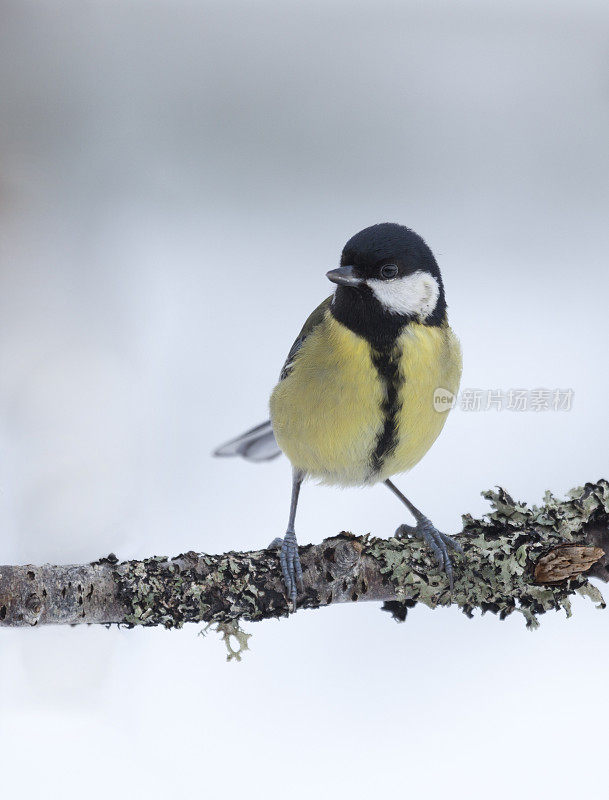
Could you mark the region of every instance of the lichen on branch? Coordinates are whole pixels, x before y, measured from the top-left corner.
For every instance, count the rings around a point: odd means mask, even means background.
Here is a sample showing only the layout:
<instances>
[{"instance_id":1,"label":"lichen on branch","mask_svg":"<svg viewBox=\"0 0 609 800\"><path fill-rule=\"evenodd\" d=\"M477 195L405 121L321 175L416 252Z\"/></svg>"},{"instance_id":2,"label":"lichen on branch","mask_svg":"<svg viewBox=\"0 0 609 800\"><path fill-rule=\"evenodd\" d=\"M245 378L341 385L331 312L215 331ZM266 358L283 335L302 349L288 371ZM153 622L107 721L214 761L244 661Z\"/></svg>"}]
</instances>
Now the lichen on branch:
<instances>
[{"instance_id":1,"label":"lichen on branch","mask_svg":"<svg viewBox=\"0 0 609 800\"><path fill-rule=\"evenodd\" d=\"M598 588L592 585L584 574L592 568L592 574L606 581L609 576L607 569L609 501L609 484L605 479L572 490L563 502L547 491L541 506L517 502L502 488L483 492L483 496L490 501L492 510L480 520L463 515L463 531L459 540L466 552L467 568L457 570L452 600L470 617L475 608L496 613L503 619L515 611L524 614L528 628L537 627L539 615L551 610L565 609L567 616L571 615L570 597L575 593L588 597L604 608L603 598ZM387 549L383 548L376 556L386 561L386 570L398 580L397 600L384 604L397 620L403 620L413 601L424 603L432 608L440 604L437 579L429 572L409 571L398 548L392 548L392 560L387 562ZM539 582L535 568L540 559L571 545L584 546L580 563L582 568L563 581Z\"/></svg>"},{"instance_id":2,"label":"lichen on branch","mask_svg":"<svg viewBox=\"0 0 609 800\"><path fill-rule=\"evenodd\" d=\"M408 609L420 602L432 608L454 604L471 617L475 609L494 612L503 618L516 611L523 614L529 627L535 627L540 614L556 608L571 612L570 599L576 591L604 607L602 596L588 578L609 579L609 484L602 480L574 490L562 502L547 492L540 507L514 501L503 489L483 493L491 504L491 511L480 520L465 514L459 540L466 554L456 559L454 588L451 594L446 575L438 569L428 548L417 539L377 538L346 533L300 548L305 587L298 600L299 609L320 608L334 602L381 601L396 619L404 619ZM0 625L33 625L53 623L95 623L178 628L188 622L220 624L228 632L232 622L289 616L276 550L210 555L191 552L172 558L156 557L119 563L115 556L85 565L57 566L0 566Z\"/></svg>"}]
</instances>

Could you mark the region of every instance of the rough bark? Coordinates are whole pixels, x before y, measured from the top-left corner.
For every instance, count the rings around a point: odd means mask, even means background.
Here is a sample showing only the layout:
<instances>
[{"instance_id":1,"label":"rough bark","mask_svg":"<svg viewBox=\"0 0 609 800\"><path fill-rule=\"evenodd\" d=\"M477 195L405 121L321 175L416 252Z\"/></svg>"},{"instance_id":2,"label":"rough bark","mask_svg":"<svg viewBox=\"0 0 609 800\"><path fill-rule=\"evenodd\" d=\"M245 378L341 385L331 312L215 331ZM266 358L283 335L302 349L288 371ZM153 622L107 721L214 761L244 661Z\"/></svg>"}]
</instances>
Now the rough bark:
<instances>
[{"instance_id":1,"label":"rough bark","mask_svg":"<svg viewBox=\"0 0 609 800\"><path fill-rule=\"evenodd\" d=\"M503 490L483 493L492 504L492 511L480 520L464 515L462 532L458 536L466 555L455 559L455 585L451 595L446 576L438 569L425 545L417 540L382 539L346 533L300 548L305 588L299 598L299 609L320 607L337 602L384 601L384 608L403 621L408 608L420 602L432 607L455 604L470 616L476 608L499 614L502 619L514 611L521 611L530 627L537 626L537 615L560 607L570 614L570 596L577 592L604 606L601 594L587 579L591 576L609 580L609 482L602 480L571 491L567 500L559 501L547 492L541 507L516 502ZM0 626L91 623L180 627L186 622L229 623L240 620L257 620L288 615L289 611L279 574L277 553L265 550L211 555L189 552L173 558L156 557L119 563L114 555L86 565L58 566L0 566ZM225 633L234 635L237 628L225 628Z\"/></svg>"}]
</instances>

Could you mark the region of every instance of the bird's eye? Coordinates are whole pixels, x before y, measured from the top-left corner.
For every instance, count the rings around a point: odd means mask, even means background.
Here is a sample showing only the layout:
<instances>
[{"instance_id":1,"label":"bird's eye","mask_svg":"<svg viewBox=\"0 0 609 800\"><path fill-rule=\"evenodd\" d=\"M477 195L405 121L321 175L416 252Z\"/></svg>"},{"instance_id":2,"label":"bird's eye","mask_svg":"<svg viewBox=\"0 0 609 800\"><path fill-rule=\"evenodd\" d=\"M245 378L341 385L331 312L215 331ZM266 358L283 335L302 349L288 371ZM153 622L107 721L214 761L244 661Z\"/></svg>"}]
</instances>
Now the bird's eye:
<instances>
[{"instance_id":1,"label":"bird's eye","mask_svg":"<svg viewBox=\"0 0 609 800\"><path fill-rule=\"evenodd\" d=\"M396 264L386 264L380 269L380 274L383 279L388 279L395 278L398 273L398 268Z\"/></svg>"}]
</instances>

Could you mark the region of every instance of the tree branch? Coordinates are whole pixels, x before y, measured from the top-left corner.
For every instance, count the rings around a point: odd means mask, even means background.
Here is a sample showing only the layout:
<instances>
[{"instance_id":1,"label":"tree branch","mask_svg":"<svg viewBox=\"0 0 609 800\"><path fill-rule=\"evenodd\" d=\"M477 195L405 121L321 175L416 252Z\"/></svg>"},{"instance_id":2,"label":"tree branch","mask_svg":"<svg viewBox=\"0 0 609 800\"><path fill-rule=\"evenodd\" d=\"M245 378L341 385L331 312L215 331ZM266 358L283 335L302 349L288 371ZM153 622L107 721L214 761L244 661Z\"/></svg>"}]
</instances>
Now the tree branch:
<instances>
[{"instance_id":1,"label":"tree branch","mask_svg":"<svg viewBox=\"0 0 609 800\"><path fill-rule=\"evenodd\" d=\"M346 533L300 548L305 588L299 599L299 608L317 608L338 602L385 601L384 608L403 621L408 608L422 602L431 608L455 603L470 617L476 608L497 613L502 619L514 611L523 613L529 626L536 626L539 613L562 608L570 615L570 596L577 592L605 607L600 591L587 580L589 576L609 580L609 482L602 480L571 491L567 500L559 501L547 492L541 507L516 502L503 490L483 493L494 509L479 521L465 514L459 540L466 553L455 563L455 585L451 596L446 576L437 568L427 547L417 540L382 539ZM156 557L119 563L113 555L87 565L57 566L0 566L0 626L91 623L180 627L186 622L229 623L239 619L254 620L288 615L288 607L281 581L276 551L265 550L211 555L190 552L171 559Z\"/></svg>"}]
</instances>

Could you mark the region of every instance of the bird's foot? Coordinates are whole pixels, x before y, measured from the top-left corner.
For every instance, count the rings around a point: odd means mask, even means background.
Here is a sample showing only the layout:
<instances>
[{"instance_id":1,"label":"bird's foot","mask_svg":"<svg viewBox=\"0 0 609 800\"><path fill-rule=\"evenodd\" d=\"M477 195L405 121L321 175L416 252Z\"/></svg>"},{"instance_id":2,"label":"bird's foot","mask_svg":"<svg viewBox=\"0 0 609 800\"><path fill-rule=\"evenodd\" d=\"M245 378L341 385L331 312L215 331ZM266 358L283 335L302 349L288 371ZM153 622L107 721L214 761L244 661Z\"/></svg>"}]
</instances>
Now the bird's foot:
<instances>
[{"instance_id":1,"label":"bird's foot","mask_svg":"<svg viewBox=\"0 0 609 800\"><path fill-rule=\"evenodd\" d=\"M287 531L283 539L276 537L268 547L279 549L279 557L283 579L289 601L291 601L294 612L296 609L298 588L303 589L303 576L296 537L294 531Z\"/></svg>"},{"instance_id":2,"label":"bird's foot","mask_svg":"<svg viewBox=\"0 0 609 800\"><path fill-rule=\"evenodd\" d=\"M456 540L438 530L428 518L421 514L417 521L416 526L400 525L395 534L396 538L405 538L409 536L415 536L425 542L432 551L441 569L445 571L448 578L451 592L453 588L453 566L449 553L449 549L463 555L463 550Z\"/></svg>"}]
</instances>

